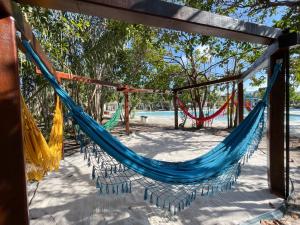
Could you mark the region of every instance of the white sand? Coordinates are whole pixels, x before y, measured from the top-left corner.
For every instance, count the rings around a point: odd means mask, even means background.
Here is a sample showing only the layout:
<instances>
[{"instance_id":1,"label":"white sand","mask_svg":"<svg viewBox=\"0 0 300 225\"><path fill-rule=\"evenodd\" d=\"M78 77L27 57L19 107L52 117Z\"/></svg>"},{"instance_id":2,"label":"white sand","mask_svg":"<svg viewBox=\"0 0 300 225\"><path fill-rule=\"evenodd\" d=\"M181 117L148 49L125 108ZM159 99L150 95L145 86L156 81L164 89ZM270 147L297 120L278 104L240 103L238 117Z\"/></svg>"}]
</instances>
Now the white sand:
<instances>
[{"instance_id":1,"label":"white sand","mask_svg":"<svg viewBox=\"0 0 300 225\"><path fill-rule=\"evenodd\" d=\"M263 140L258 151L252 157L242 169L242 173L234 190L226 193L222 193L212 197L200 197L188 208L174 216L143 201L143 188L136 185L132 194L113 196L98 195L93 182L90 178L91 167L87 167L82 155L78 152L64 159L58 172L49 174L40 184L30 207L31 224L35 225L48 224L131 224L151 224L156 225L165 224L169 225L194 224L203 224L207 225L220 224L237 224L274 209L270 206L278 206L283 200L269 193L267 181L267 156L265 152L265 140ZM203 131L191 132L186 132L178 130L164 130L162 128L144 132L137 132L128 137L124 136L120 138L124 143L140 153L149 157L170 161L179 161L191 159L209 150L227 135L226 131L208 133ZM164 119L155 118L155 122L164 123ZM34 192L30 191L30 199Z\"/></svg>"}]
</instances>

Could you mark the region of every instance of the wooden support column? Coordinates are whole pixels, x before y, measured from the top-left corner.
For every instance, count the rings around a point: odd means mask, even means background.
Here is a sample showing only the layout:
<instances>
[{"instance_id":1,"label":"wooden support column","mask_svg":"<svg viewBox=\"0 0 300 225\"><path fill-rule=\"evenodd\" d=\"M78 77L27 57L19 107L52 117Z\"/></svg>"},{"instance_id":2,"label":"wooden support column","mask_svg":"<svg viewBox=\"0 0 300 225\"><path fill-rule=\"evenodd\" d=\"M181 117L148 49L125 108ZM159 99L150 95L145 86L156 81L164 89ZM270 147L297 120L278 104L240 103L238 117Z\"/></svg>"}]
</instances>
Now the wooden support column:
<instances>
[{"instance_id":1,"label":"wooden support column","mask_svg":"<svg viewBox=\"0 0 300 225\"><path fill-rule=\"evenodd\" d=\"M244 94L243 85L243 81L240 81L242 82L238 83L238 124L239 124L243 121L244 117Z\"/></svg>"},{"instance_id":2,"label":"wooden support column","mask_svg":"<svg viewBox=\"0 0 300 225\"><path fill-rule=\"evenodd\" d=\"M128 86L126 84L125 88L126 88L124 92L125 102L124 106L125 108L124 110L125 114L125 118L126 134L128 135L130 134L129 119L129 94L127 88L128 90Z\"/></svg>"},{"instance_id":3,"label":"wooden support column","mask_svg":"<svg viewBox=\"0 0 300 225\"><path fill-rule=\"evenodd\" d=\"M178 92L174 91L173 98L174 114L175 129L178 129L178 110L177 97L177 93Z\"/></svg>"},{"instance_id":4,"label":"wooden support column","mask_svg":"<svg viewBox=\"0 0 300 225\"><path fill-rule=\"evenodd\" d=\"M0 87L0 147L1 154L0 161L0 225L15 224L20 224L25 225L29 224L28 216L27 197L26 189L25 168L23 146L21 112L20 95L20 88L18 72L18 63L16 41L16 36L15 23L13 17L4 17L5 12L3 12L2 3L0 3Z\"/></svg>"},{"instance_id":5,"label":"wooden support column","mask_svg":"<svg viewBox=\"0 0 300 225\"><path fill-rule=\"evenodd\" d=\"M285 75L286 80L285 87L285 93L286 113L286 125L285 129L286 133L285 140L286 147L285 145L286 151L286 158L285 156L286 164L286 178L285 176L286 182L286 186L285 191L286 189L285 198L287 200L290 194L290 164L289 166L290 160L290 114L290 109L289 111L290 105L290 96L289 92L290 88L290 61L289 56L290 58L290 53L288 49L285 55L285 69L286 77Z\"/></svg>"},{"instance_id":6,"label":"wooden support column","mask_svg":"<svg viewBox=\"0 0 300 225\"><path fill-rule=\"evenodd\" d=\"M285 197L285 178L284 155L284 120L285 98L285 59L285 54L287 54L288 50L281 49L271 56L270 63L269 76L272 76L275 64L277 60L283 60L283 65L276 81L272 89L270 94L268 116L269 116L268 131L268 148L269 152L268 157L268 164L269 186L271 192L281 197Z\"/></svg>"}]
</instances>

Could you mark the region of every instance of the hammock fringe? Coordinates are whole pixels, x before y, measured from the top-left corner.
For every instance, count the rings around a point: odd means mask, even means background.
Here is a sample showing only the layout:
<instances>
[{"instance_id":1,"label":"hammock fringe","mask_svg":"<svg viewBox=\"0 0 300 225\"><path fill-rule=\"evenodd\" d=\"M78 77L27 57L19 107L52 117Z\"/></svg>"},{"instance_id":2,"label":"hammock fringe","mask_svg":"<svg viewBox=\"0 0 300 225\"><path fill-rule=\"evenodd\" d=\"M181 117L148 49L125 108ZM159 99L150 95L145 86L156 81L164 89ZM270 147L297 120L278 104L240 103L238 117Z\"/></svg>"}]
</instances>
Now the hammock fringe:
<instances>
[{"instance_id":1,"label":"hammock fringe","mask_svg":"<svg viewBox=\"0 0 300 225\"><path fill-rule=\"evenodd\" d=\"M161 208L168 209L171 213L176 214L188 206L195 200L197 196L208 196L232 189L232 188L241 172L241 165L246 162L257 148L262 136L265 125L264 116L268 96L280 70L281 65L276 64L273 75L270 81L263 99L253 109L240 125L233 130L223 141L207 153L192 160L174 163L161 161L144 157L135 153L134 151L128 148L116 139L80 108L60 86L33 50L29 42L23 41L24 46L32 58L39 66L42 72L56 91L74 119L81 129L92 141L82 136L78 139L82 139L82 150L88 165L92 165L92 177L96 178L95 184L101 194L108 194L131 193L132 185L133 182L140 184L144 187L144 199Z\"/></svg>"}]
</instances>

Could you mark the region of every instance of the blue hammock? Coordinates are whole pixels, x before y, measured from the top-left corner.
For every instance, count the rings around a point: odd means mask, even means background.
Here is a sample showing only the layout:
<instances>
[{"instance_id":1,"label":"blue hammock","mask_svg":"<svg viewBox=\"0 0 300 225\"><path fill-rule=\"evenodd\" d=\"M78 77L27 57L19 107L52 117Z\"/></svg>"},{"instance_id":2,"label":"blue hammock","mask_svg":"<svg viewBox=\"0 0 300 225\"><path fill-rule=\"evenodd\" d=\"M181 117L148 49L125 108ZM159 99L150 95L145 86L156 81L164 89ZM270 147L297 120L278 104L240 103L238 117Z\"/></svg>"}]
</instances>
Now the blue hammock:
<instances>
[{"instance_id":1,"label":"blue hammock","mask_svg":"<svg viewBox=\"0 0 300 225\"><path fill-rule=\"evenodd\" d=\"M144 157L135 153L134 151L125 146L115 138L78 106L76 104L59 84L38 56L34 51L29 42L24 40L23 44L28 54L37 65L45 77L50 83L76 122L84 133L106 153L118 162L136 173L159 182L166 183L172 185L193 185L209 183L211 181L217 180L225 176L230 178L223 183L221 188L231 186L233 181L232 176L234 177L234 181L239 174L241 162L250 156L257 147L262 135L264 127L264 112L267 105L267 98L273 85L282 65L276 64L274 69L274 73L270 81L263 98L255 107L238 127L231 132L223 141L207 153L195 159L183 162L167 162ZM207 186L209 193L215 186L211 184ZM196 192L187 198L191 200L195 198ZM181 201L176 208L182 208ZM145 193L145 199L147 199L147 187ZM111 166L111 171L120 172L112 168ZM131 190L131 187L131 186L124 189ZM114 186L112 192L116 192ZM151 201L152 195L150 195L150 203ZM184 205L189 204L185 201ZM97 184L98 187L102 185Z\"/></svg>"}]
</instances>

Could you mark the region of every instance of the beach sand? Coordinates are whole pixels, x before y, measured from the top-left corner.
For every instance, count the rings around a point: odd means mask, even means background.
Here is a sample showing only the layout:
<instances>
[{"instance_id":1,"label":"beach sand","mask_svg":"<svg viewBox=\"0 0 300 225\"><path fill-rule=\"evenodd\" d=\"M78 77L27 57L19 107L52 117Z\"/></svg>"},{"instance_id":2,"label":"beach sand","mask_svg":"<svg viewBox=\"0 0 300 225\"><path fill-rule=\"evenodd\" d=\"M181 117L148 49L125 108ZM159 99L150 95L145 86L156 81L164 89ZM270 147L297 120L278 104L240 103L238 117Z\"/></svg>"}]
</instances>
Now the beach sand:
<instances>
[{"instance_id":1,"label":"beach sand","mask_svg":"<svg viewBox=\"0 0 300 225\"><path fill-rule=\"evenodd\" d=\"M35 225L48 224L131 224L173 225L190 224L203 224L207 225L220 224L239 224L263 213L272 211L284 201L268 191L266 141L264 137L259 148L246 164L242 167L242 171L237 183L232 191L222 193L209 197L199 197L188 208L174 216L148 203L143 200L144 189L137 184L133 187L132 194L118 195L99 195L91 178L91 169L80 153L77 145L71 141L65 145L66 157L62 162L59 171L50 173L41 182L28 185L28 192L30 203L29 211L31 224ZM141 154L152 158L169 161L180 161L192 159L208 151L228 135L227 129L221 129L224 124L214 124L214 128L191 131L173 130L173 119L156 118L148 118L147 124L140 124L138 119L133 121L133 132L130 136L118 135L122 142ZM300 170L299 166L291 162L292 176L297 176ZM119 127L111 133L115 135L124 133L124 127ZM299 177L296 177L296 187L299 188ZM300 129L296 123L293 132ZM295 138L297 146L297 132Z\"/></svg>"}]
</instances>

